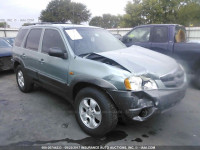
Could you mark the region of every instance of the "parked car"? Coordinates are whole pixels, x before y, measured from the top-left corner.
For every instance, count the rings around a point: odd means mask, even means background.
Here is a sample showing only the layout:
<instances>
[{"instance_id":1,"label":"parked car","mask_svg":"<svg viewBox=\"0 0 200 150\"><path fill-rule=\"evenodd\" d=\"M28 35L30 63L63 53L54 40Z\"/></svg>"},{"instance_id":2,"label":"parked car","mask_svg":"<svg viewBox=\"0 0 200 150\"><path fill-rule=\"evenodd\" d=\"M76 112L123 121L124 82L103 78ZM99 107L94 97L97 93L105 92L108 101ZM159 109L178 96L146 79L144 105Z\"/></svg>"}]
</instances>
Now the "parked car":
<instances>
[{"instance_id":1,"label":"parked car","mask_svg":"<svg viewBox=\"0 0 200 150\"><path fill-rule=\"evenodd\" d=\"M5 39L0 38L0 71L11 70L13 65L12 64L11 57L12 59L12 47L9 43L4 40Z\"/></svg>"},{"instance_id":2,"label":"parked car","mask_svg":"<svg viewBox=\"0 0 200 150\"><path fill-rule=\"evenodd\" d=\"M173 59L167 56L146 49L138 46L128 48L107 31L101 28L86 26L66 24L46 24L23 27L20 29L15 41L13 52L14 67L16 74L16 79L19 89L23 92L30 92L34 84L41 86L64 97L74 106L76 118L82 129L87 133L93 136L101 136L110 131L115 127L118 121L118 115L122 114L130 119L138 121L143 121L154 115L155 113L162 112L180 102L183 98L185 94L187 85L186 76L182 67Z\"/></svg>"},{"instance_id":3,"label":"parked car","mask_svg":"<svg viewBox=\"0 0 200 150\"><path fill-rule=\"evenodd\" d=\"M12 47L14 43L14 39L16 38L12 37L4 37L3 39L7 41Z\"/></svg>"},{"instance_id":4,"label":"parked car","mask_svg":"<svg viewBox=\"0 0 200 150\"><path fill-rule=\"evenodd\" d=\"M194 82L197 87L200 88L200 43L185 42L187 41L186 36L186 30L184 26L173 24L156 24L154 25L144 25L135 27L122 38L122 42L128 46L136 45L141 46L160 53L170 56L174 58L180 63L183 65L187 72L195 75Z\"/></svg>"}]
</instances>

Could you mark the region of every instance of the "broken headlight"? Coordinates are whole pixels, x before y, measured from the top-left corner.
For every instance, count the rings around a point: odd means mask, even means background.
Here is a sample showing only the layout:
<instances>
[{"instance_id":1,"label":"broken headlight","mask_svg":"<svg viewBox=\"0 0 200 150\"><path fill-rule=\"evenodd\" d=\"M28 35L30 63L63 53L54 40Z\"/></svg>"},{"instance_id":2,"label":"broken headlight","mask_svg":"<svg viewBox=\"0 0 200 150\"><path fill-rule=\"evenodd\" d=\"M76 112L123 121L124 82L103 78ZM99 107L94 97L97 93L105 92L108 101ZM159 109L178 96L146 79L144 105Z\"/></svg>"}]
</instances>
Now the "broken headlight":
<instances>
[{"instance_id":1,"label":"broken headlight","mask_svg":"<svg viewBox=\"0 0 200 150\"><path fill-rule=\"evenodd\" d=\"M159 88L157 86L157 85L154 80L153 80L149 78L142 77L132 76L133 77L126 78L124 82L125 86L127 90L139 91L144 90L151 90Z\"/></svg>"}]
</instances>

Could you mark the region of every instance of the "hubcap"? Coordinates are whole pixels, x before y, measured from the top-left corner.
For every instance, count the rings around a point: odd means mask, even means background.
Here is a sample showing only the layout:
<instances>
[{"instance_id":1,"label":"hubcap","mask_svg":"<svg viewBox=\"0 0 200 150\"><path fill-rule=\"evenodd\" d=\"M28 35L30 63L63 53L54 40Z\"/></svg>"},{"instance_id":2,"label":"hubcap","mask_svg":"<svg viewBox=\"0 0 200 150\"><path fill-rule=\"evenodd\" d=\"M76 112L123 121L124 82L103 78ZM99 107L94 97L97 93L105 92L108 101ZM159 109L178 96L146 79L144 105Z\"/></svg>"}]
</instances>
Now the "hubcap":
<instances>
[{"instance_id":1,"label":"hubcap","mask_svg":"<svg viewBox=\"0 0 200 150\"><path fill-rule=\"evenodd\" d=\"M18 71L18 75L17 76L19 85L22 89L24 86L24 79L22 71L20 71L22 70Z\"/></svg>"},{"instance_id":2,"label":"hubcap","mask_svg":"<svg viewBox=\"0 0 200 150\"><path fill-rule=\"evenodd\" d=\"M101 110L98 104L94 99L90 98L85 98L80 102L79 109L79 114L81 119L84 124L85 125L89 128L93 129L98 127L100 125L102 118Z\"/></svg>"}]
</instances>

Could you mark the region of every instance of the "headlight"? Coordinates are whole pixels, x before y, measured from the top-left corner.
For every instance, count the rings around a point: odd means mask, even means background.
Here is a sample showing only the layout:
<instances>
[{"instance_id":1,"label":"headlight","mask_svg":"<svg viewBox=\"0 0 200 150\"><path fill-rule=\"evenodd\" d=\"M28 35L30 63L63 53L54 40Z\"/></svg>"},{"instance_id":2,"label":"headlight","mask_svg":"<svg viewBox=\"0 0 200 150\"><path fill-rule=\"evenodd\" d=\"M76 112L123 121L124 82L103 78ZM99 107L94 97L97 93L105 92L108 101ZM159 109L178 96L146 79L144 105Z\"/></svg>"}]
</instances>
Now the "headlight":
<instances>
[{"instance_id":1,"label":"headlight","mask_svg":"<svg viewBox=\"0 0 200 150\"><path fill-rule=\"evenodd\" d=\"M133 76L132 77L125 79L124 83L127 90L139 91L144 90L148 90L157 89L157 85L154 80L147 78L143 77L139 77Z\"/></svg>"}]
</instances>

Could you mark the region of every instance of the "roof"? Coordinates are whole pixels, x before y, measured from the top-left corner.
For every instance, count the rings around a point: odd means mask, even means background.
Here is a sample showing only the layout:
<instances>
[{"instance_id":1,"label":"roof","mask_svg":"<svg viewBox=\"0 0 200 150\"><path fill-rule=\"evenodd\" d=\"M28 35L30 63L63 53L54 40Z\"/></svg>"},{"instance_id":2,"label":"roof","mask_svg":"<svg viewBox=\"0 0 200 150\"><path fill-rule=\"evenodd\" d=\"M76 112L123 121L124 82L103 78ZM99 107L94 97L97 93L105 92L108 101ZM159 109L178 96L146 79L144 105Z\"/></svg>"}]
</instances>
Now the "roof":
<instances>
[{"instance_id":1,"label":"roof","mask_svg":"<svg viewBox=\"0 0 200 150\"><path fill-rule=\"evenodd\" d=\"M75 28L73 27L78 28L83 27L96 28L100 28L98 27L86 25L82 25L72 24L68 24L62 23L64 24L60 23L35 23L37 24L33 24L28 26L23 26L22 28L38 27L55 27L70 28Z\"/></svg>"},{"instance_id":2,"label":"roof","mask_svg":"<svg viewBox=\"0 0 200 150\"><path fill-rule=\"evenodd\" d=\"M148 24L144 25L138 25L141 26L181 26L183 25L175 24Z\"/></svg>"}]
</instances>

